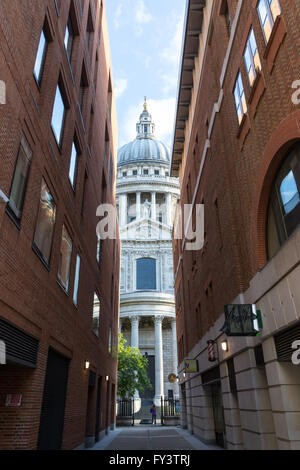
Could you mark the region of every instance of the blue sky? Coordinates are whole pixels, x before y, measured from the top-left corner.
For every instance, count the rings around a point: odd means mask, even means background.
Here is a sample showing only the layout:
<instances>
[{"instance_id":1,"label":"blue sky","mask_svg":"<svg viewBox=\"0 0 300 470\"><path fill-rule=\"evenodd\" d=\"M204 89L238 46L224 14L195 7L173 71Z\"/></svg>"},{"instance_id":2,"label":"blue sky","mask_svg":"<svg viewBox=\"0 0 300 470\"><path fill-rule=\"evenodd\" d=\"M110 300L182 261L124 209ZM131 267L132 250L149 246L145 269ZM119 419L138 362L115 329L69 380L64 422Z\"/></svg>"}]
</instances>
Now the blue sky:
<instances>
[{"instance_id":1,"label":"blue sky","mask_svg":"<svg viewBox=\"0 0 300 470\"><path fill-rule=\"evenodd\" d=\"M113 70L113 76L118 117L119 137L119 147L134 139L136 135L135 125L142 110L145 94L148 99L148 107L156 124L156 136L170 146L172 142L179 66L182 40L183 25L186 0L107 0L106 5Z\"/></svg>"}]
</instances>

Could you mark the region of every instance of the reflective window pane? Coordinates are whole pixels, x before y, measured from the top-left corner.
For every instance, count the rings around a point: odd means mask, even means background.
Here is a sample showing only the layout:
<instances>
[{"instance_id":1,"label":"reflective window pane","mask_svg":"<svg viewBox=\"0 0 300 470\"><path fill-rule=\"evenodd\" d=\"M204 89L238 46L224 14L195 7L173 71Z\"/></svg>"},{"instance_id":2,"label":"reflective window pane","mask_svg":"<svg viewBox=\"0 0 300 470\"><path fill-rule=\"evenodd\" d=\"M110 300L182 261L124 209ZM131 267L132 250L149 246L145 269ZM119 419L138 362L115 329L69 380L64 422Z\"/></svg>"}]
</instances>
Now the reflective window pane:
<instances>
[{"instance_id":1,"label":"reflective window pane","mask_svg":"<svg viewBox=\"0 0 300 470\"><path fill-rule=\"evenodd\" d=\"M76 259L75 278L74 283L73 298L73 302L77 307L78 301L78 292L79 284L80 272L80 268L81 260L79 255L78 254Z\"/></svg>"},{"instance_id":2,"label":"reflective window pane","mask_svg":"<svg viewBox=\"0 0 300 470\"><path fill-rule=\"evenodd\" d=\"M69 179L73 188L75 187L75 183L77 167L77 152L76 147L74 142L73 142L71 154L69 172Z\"/></svg>"},{"instance_id":3,"label":"reflective window pane","mask_svg":"<svg viewBox=\"0 0 300 470\"><path fill-rule=\"evenodd\" d=\"M20 220L22 215L23 206L27 181L32 157L32 152L28 143L24 135L22 137L17 157L16 164L11 188L9 201L8 205L9 209L13 212L17 219Z\"/></svg>"},{"instance_id":4,"label":"reflective window pane","mask_svg":"<svg viewBox=\"0 0 300 470\"><path fill-rule=\"evenodd\" d=\"M45 59L46 49L47 44L44 32L42 29L36 59L34 69L34 76L39 84L41 80L43 67Z\"/></svg>"},{"instance_id":5,"label":"reflective window pane","mask_svg":"<svg viewBox=\"0 0 300 470\"><path fill-rule=\"evenodd\" d=\"M100 315L100 301L96 293L94 293L93 310L93 319L92 328L94 332L98 337L99 335Z\"/></svg>"},{"instance_id":6,"label":"reflective window pane","mask_svg":"<svg viewBox=\"0 0 300 470\"><path fill-rule=\"evenodd\" d=\"M58 279L63 288L68 292L69 284L70 266L71 262L72 248L72 241L70 236L65 226L63 226L61 244L59 258Z\"/></svg>"},{"instance_id":7,"label":"reflective window pane","mask_svg":"<svg viewBox=\"0 0 300 470\"><path fill-rule=\"evenodd\" d=\"M137 275L137 290L156 290L156 260L149 258L145 258L143 259L138 259L137 262L136 277Z\"/></svg>"},{"instance_id":8,"label":"reflective window pane","mask_svg":"<svg viewBox=\"0 0 300 470\"><path fill-rule=\"evenodd\" d=\"M44 180L42 180L40 199L38 214L34 238L34 245L38 250L40 254L47 264L49 264L53 235L54 228L56 215L56 206L53 199L52 195L46 184Z\"/></svg>"},{"instance_id":9,"label":"reflective window pane","mask_svg":"<svg viewBox=\"0 0 300 470\"><path fill-rule=\"evenodd\" d=\"M57 85L56 93L53 110L51 125L58 145L62 144L61 143L63 128L65 113L65 108L64 103L60 89L59 85Z\"/></svg>"}]
</instances>

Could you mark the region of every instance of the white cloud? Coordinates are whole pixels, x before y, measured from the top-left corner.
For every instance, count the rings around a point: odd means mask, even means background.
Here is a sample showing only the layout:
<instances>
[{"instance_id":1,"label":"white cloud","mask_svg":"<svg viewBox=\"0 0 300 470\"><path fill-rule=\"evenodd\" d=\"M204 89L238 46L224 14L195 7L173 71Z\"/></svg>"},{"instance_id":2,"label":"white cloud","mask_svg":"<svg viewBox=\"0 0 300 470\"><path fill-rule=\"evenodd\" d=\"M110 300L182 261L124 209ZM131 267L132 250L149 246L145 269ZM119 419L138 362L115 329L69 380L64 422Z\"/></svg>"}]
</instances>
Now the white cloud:
<instances>
[{"instance_id":1,"label":"white cloud","mask_svg":"<svg viewBox=\"0 0 300 470\"><path fill-rule=\"evenodd\" d=\"M171 146L172 140L176 103L176 98L167 98L165 99L160 99L156 100L152 99L148 99L148 109L152 116L156 126L155 134L156 138L163 141L167 145ZM136 135L136 124L143 109L143 100L138 103L138 104L130 106L123 120L123 125L120 130L120 146L121 146L135 139Z\"/></svg>"},{"instance_id":2,"label":"white cloud","mask_svg":"<svg viewBox=\"0 0 300 470\"><path fill-rule=\"evenodd\" d=\"M136 8L136 12L135 16L136 22L142 24L151 22L153 19L152 15L149 13L145 5L144 0L138 0Z\"/></svg>"},{"instance_id":3,"label":"white cloud","mask_svg":"<svg viewBox=\"0 0 300 470\"><path fill-rule=\"evenodd\" d=\"M128 80L125 78L116 78L114 87L115 97L118 98L126 91L128 84Z\"/></svg>"},{"instance_id":4,"label":"white cloud","mask_svg":"<svg viewBox=\"0 0 300 470\"><path fill-rule=\"evenodd\" d=\"M179 63L182 43L183 33L183 17L177 20L174 34L171 39L168 45L164 48L160 54L160 57L169 64L173 65L178 67Z\"/></svg>"},{"instance_id":5,"label":"white cloud","mask_svg":"<svg viewBox=\"0 0 300 470\"><path fill-rule=\"evenodd\" d=\"M123 9L123 5L121 1L118 6L115 13L114 19L114 23L115 29L118 29L120 25L120 21L122 14Z\"/></svg>"}]
</instances>

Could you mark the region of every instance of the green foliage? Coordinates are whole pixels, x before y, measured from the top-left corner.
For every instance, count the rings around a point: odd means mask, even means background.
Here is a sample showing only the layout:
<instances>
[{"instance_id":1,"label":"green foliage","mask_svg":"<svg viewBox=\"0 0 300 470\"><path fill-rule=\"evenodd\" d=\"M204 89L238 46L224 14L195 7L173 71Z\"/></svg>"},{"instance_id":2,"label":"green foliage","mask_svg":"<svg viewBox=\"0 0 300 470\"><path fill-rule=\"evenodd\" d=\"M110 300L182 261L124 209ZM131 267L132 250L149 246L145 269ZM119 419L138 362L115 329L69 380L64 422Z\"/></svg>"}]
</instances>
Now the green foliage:
<instances>
[{"instance_id":1,"label":"green foliage","mask_svg":"<svg viewBox=\"0 0 300 470\"><path fill-rule=\"evenodd\" d=\"M142 355L138 349L127 345L126 340L120 332L119 337L118 362L118 395L123 398L133 397L137 389L141 393L146 389L151 389L152 386L147 375L148 360Z\"/></svg>"}]
</instances>

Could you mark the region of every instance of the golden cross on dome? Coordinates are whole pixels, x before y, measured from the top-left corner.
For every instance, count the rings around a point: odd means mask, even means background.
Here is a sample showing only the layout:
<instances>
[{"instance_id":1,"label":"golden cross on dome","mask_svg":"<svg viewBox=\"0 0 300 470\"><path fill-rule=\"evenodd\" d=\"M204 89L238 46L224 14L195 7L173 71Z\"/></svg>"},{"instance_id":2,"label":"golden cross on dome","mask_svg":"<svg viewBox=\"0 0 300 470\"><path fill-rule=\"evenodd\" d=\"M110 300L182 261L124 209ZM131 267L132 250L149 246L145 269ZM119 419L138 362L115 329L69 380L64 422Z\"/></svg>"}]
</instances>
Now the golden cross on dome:
<instances>
[{"instance_id":1,"label":"golden cross on dome","mask_svg":"<svg viewBox=\"0 0 300 470\"><path fill-rule=\"evenodd\" d=\"M144 110L147 111L148 111L147 104L147 98L145 95L144 99L145 97L144 106Z\"/></svg>"}]
</instances>

